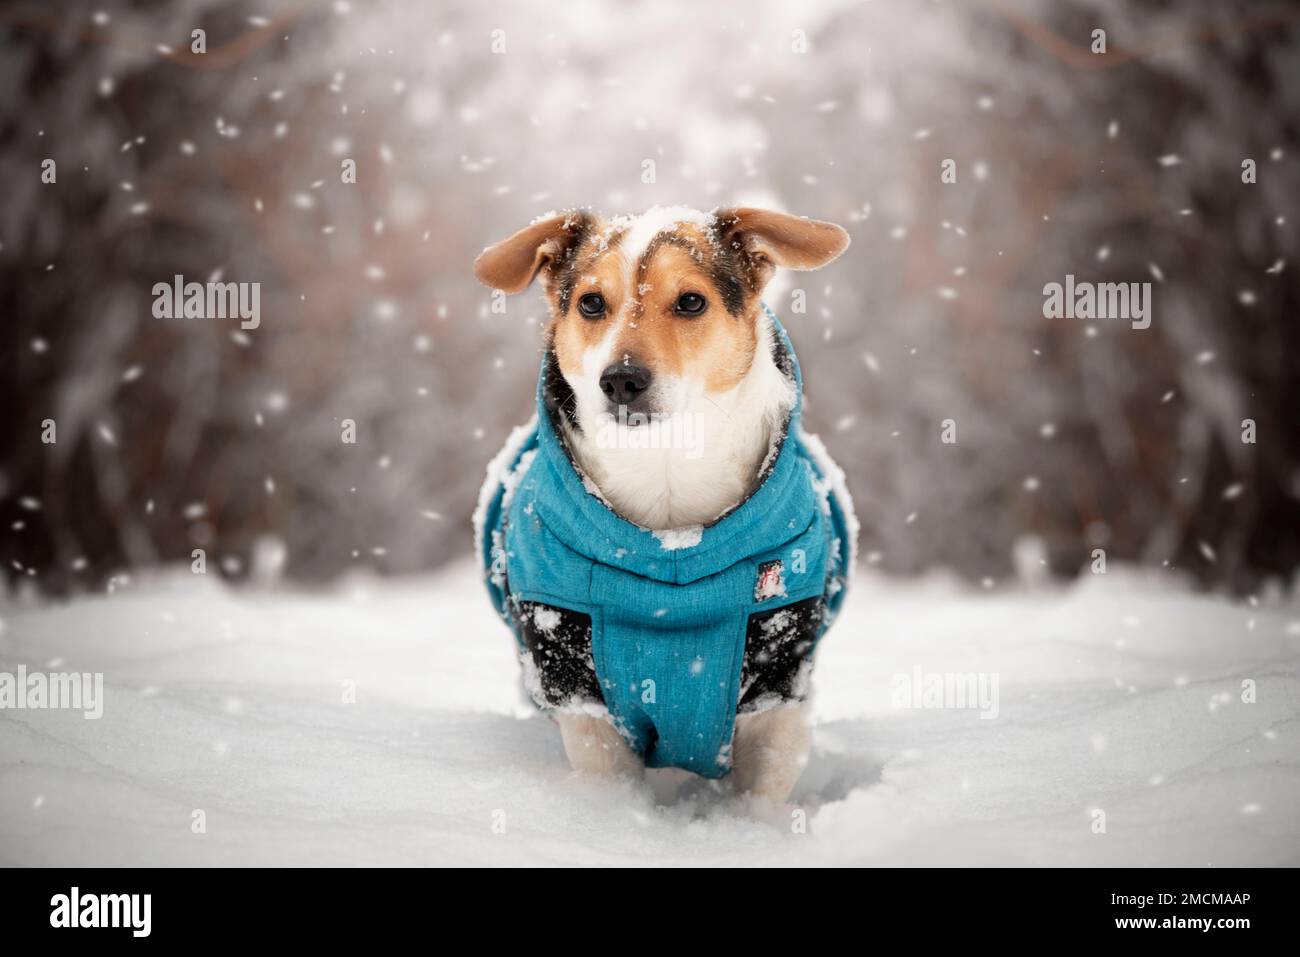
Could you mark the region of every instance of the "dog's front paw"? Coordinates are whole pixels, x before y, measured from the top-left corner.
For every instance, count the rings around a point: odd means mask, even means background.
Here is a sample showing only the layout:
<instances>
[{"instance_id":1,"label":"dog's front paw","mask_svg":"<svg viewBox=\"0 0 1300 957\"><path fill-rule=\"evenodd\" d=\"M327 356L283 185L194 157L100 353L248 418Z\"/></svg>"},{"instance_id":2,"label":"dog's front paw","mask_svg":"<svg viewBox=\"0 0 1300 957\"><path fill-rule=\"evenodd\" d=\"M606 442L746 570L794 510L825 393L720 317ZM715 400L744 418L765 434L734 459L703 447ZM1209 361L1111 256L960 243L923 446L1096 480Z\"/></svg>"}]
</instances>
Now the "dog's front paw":
<instances>
[{"instance_id":1,"label":"dog's front paw","mask_svg":"<svg viewBox=\"0 0 1300 957\"><path fill-rule=\"evenodd\" d=\"M579 713L559 712L555 716L560 728L566 754L574 771L602 776L614 776L638 779L644 775L644 764L606 717Z\"/></svg>"},{"instance_id":2,"label":"dog's front paw","mask_svg":"<svg viewBox=\"0 0 1300 957\"><path fill-rule=\"evenodd\" d=\"M808 810L791 802L774 801L762 796L749 793L735 796L732 805L735 815L790 833L798 834L807 833Z\"/></svg>"}]
</instances>

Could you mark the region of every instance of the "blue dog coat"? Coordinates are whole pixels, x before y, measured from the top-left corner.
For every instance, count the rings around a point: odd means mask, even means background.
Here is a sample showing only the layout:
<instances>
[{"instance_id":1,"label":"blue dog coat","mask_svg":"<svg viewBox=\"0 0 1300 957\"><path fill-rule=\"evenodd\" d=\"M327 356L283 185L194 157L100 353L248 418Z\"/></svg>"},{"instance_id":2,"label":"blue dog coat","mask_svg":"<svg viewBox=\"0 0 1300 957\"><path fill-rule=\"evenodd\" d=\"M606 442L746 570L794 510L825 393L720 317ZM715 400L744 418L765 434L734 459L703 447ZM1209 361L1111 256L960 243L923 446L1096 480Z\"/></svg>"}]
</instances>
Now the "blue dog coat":
<instances>
[{"instance_id":1,"label":"blue dog coat","mask_svg":"<svg viewBox=\"0 0 1300 957\"><path fill-rule=\"evenodd\" d=\"M757 489L737 507L701 529L659 536L618 516L587 484L569 456L545 401L547 374L560 374L547 356L541 365L536 421L516 431L491 465L476 517L476 541L491 601L516 635L528 687L539 706L607 711L616 728L651 767L677 766L711 778L728 773L735 715L803 698L814 648L841 606L857 530L841 474L816 438L801 429L802 382L788 335L769 309L777 365L795 384L795 402Z\"/></svg>"}]
</instances>

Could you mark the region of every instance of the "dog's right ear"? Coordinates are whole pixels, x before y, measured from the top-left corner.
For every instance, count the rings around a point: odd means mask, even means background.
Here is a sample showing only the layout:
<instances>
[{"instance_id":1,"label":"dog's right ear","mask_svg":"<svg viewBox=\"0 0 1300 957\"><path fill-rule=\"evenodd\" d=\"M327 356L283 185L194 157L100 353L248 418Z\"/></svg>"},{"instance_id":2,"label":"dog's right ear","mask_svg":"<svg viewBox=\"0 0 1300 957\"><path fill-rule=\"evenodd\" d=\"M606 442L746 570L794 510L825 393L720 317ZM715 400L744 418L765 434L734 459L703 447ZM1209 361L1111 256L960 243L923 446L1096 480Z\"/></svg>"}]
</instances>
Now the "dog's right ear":
<instances>
[{"instance_id":1,"label":"dog's right ear","mask_svg":"<svg viewBox=\"0 0 1300 957\"><path fill-rule=\"evenodd\" d=\"M485 248L475 261L473 267L476 278L485 285L512 294L525 290L541 270L555 268L579 242L589 226L590 218L587 213L571 212L548 217L535 222L495 245Z\"/></svg>"}]
</instances>

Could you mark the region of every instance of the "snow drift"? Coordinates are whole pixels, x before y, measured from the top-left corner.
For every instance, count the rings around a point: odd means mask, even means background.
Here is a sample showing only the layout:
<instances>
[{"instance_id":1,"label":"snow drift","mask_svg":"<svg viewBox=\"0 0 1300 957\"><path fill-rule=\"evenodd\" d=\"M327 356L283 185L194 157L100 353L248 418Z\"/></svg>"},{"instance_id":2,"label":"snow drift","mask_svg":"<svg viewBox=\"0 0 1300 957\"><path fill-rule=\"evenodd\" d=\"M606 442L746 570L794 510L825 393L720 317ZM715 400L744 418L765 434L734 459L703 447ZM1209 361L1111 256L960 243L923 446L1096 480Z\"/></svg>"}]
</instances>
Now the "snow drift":
<instances>
[{"instance_id":1,"label":"snow drift","mask_svg":"<svg viewBox=\"0 0 1300 957\"><path fill-rule=\"evenodd\" d=\"M1190 594L1172 578L1115 568L1064 589L972 591L935 576L909 585L862 575L817 661L813 756L792 798L791 825L754 822L740 813L725 787L666 771L636 783L583 779L568 771L556 729L522 700L510 635L493 617L471 567L461 564L435 577L390 581L354 578L330 593L241 592L182 572L141 579L114 594L61 605L0 606L0 670L89 671L105 674L104 715L95 721L69 710L0 710L0 862L8 865L717 864L1300 865L1300 608L1293 599L1241 604ZM898 708L898 682L918 670L997 677L997 718L969 709Z\"/></svg>"}]
</instances>

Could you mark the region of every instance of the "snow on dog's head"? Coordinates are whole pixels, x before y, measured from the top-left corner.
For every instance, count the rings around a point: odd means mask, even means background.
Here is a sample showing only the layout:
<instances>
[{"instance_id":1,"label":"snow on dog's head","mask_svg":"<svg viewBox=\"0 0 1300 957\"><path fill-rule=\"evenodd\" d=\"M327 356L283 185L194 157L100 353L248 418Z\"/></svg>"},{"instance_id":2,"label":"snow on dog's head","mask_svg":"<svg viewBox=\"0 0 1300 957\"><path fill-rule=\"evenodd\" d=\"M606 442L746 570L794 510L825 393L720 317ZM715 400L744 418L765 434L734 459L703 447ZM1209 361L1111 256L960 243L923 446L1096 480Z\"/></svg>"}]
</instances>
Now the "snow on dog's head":
<instances>
[{"instance_id":1,"label":"snow on dog's head","mask_svg":"<svg viewBox=\"0 0 1300 957\"><path fill-rule=\"evenodd\" d=\"M612 414L634 426L640 417L686 413L699 404L735 391L751 370L762 331L758 297L777 266L811 270L835 259L848 245L849 235L837 225L759 209L729 208L706 213L683 207L655 207L641 215L603 218L584 210L548 215L482 253L475 262L475 273L483 283L511 294L524 290L540 273L553 318L547 336L556 364L573 395L571 415L579 429L590 432Z\"/></svg>"}]
</instances>

